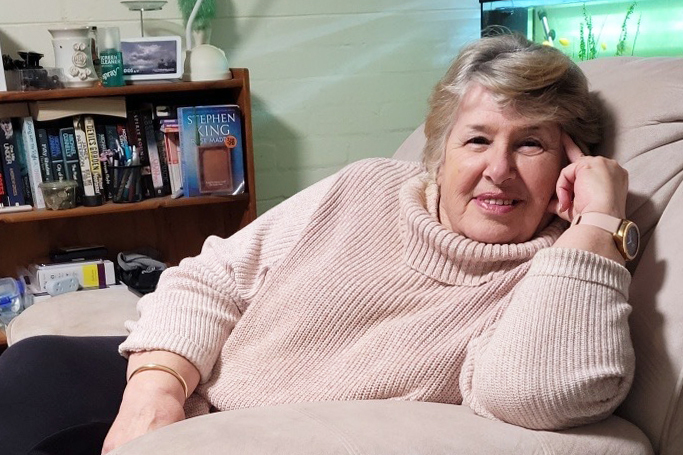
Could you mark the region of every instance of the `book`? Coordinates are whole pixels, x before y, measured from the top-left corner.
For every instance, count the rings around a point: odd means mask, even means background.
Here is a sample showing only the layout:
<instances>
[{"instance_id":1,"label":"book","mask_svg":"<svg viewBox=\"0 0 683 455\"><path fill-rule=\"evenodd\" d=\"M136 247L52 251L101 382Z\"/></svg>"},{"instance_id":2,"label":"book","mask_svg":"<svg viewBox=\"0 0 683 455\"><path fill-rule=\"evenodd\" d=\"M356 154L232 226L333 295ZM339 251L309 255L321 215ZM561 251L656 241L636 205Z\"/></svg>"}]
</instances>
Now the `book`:
<instances>
[{"instance_id":1,"label":"book","mask_svg":"<svg viewBox=\"0 0 683 455\"><path fill-rule=\"evenodd\" d=\"M99 260L81 261L75 262L50 264L46 263L29 265L28 270L29 276L31 283L29 288L33 291L39 293L46 292L46 284L52 280L72 276L78 278L80 285L84 288L103 288L112 285L116 283L114 264L109 260L97 259Z\"/></svg>"},{"instance_id":2,"label":"book","mask_svg":"<svg viewBox=\"0 0 683 455\"><path fill-rule=\"evenodd\" d=\"M41 165L41 161L34 122L32 116L22 117L20 121L23 141L29 175L29 179L32 191L34 207L38 209L45 208L45 203L42 192L38 185L43 181L43 177Z\"/></svg>"},{"instance_id":3,"label":"book","mask_svg":"<svg viewBox=\"0 0 683 455\"><path fill-rule=\"evenodd\" d=\"M36 136L38 147L40 166L42 177L44 182L51 182L55 180L52 168L48 138L46 128L37 128Z\"/></svg>"},{"instance_id":4,"label":"book","mask_svg":"<svg viewBox=\"0 0 683 455\"><path fill-rule=\"evenodd\" d=\"M0 209L9 205L6 188L3 175L4 175L2 163L2 161L0 158Z\"/></svg>"},{"instance_id":5,"label":"book","mask_svg":"<svg viewBox=\"0 0 683 455\"><path fill-rule=\"evenodd\" d=\"M241 112L237 105L211 105L178 108L179 136L183 175L183 195L187 197L210 194L238 194L244 192L244 172Z\"/></svg>"},{"instance_id":6,"label":"book","mask_svg":"<svg viewBox=\"0 0 683 455\"><path fill-rule=\"evenodd\" d=\"M0 151L5 188L7 205L15 206L18 205L25 205L25 201L22 182L20 172L20 166L18 160L18 151L16 135L12 123L11 118L0 118Z\"/></svg>"},{"instance_id":7,"label":"book","mask_svg":"<svg viewBox=\"0 0 683 455\"><path fill-rule=\"evenodd\" d=\"M64 157L66 178L77 182L76 199L76 204L81 204L84 192L83 181L81 173L79 155L76 143L74 128L72 127L59 128L60 139Z\"/></svg>"},{"instance_id":8,"label":"book","mask_svg":"<svg viewBox=\"0 0 683 455\"><path fill-rule=\"evenodd\" d=\"M29 171L24 142L22 134L20 134L21 128L20 118L13 118L12 120L16 141L16 150L17 160L19 164L20 174L22 187L22 191L24 195L25 205L34 206L34 198L29 175Z\"/></svg>"},{"instance_id":9,"label":"book","mask_svg":"<svg viewBox=\"0 0 683 455\"><path fill-rule=\"evenodd\" d=\"M182 177L179 152L179 146L178 125L176 119L168 119L162 121L160 131L162 135L169 171L172 194L182 189Z\"/></svg>"},{"instance_id":10,"label":"book","mask_svg":"<svg viewBox=\"0 0 683 455\"><path fill-rule=\"evenodd\" d=\"M143 132L147 154L149 158L153 186L155 196L162 196L170 194L170 184L168 180L168 170L165 157L161 154L157 143L156 130L151 107L140 109L139 113L143 127Z\"/></svg>"},{"instance_id":11,"label":"book","mask_svg":"<svg viewBox=\"0 0 683 455\"><path fill-rule=\"evenodd\" d=\"M141 174L140 181L143 199L154 197L155 193L153 182L152 174L144 133L144 126L140 110L130 110L128 117L128 135L127 139L130 146L135 147L141 168Z\"/></svg>"},{"instance_id":12,"label":"book","mask_svg":"<svg viewBox=\"0 0 683 455\"><path fill-rule=\"evenodd\" d=\"M101 167L103 176L103 188L104 186L103 196L107 199L111 199L111 195L112 181L108 166L111 162L110 158L113 155L107 144L105 125L98 123L95 126L96 137L100 156Z\"/></svg>"},{"instance_id":13,"label":"book","mask_svg":"<svg viewBox=\"0 0 683 455\"><path fill-rule=\"evenodd\" d=\"M67 179L66 172L66 166L60 138L59 131L57 128L46 128L47 133L48 145L50 152L50 158L52 165L52 169L54 180L61 181Z\"/></svg>"},{"instance_id":14,"label":"book","mask_svg":"<svg viewBox=\"0 0 683 455\"><path fill-rule=\"evenodd\" d=\"M90 162L90 168L92 172L93 184L97 194L102 194L104 190L102 166L100 159L99 147L98 146L94 121L93 117L89 115L83 116L84 128L86 136L87 146Z\"/></svg>"},{"instance_id":15,"label":"book","mask_svg":"<svg viewBox=\"0 0 683 455\"><path fill-rule=\"evenodd\" d=\"M83 184L84 204L90 199L96 205L99 194L94 185L90 163L90 157L85 130L84 129L82 116L73 116L73 124L76 147L78 152L82 180Z\"/></svg>"}]
</instances>

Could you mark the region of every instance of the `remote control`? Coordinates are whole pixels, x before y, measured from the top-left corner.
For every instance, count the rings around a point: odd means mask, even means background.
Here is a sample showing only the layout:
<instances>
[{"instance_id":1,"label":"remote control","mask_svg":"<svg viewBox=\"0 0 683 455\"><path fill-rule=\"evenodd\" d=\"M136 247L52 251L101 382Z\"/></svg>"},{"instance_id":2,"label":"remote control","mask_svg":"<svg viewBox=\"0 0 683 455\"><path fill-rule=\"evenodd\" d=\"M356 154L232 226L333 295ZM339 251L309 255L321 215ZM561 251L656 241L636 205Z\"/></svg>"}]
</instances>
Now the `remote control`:
<instances>
[{"instance_id":1,"label":"remote control","mask_svg":"<svg viewBox=\"0 0 683 455\"><path fill-rule=\"evenodd\" d=\"M55 279L48 281L45 286L47 291L49 295L54 296L69 292L76 291L79 289L79 282L77 278L72 276Z\"/></svg>"}]
</instances>

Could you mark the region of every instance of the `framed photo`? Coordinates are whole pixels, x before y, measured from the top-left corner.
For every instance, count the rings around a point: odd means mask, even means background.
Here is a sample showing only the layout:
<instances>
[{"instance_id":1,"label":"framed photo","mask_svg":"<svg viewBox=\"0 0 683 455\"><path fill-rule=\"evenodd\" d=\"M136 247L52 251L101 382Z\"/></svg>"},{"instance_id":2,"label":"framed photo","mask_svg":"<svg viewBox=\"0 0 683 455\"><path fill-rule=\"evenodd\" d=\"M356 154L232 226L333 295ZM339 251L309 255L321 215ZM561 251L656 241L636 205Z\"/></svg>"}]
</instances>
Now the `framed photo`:
<instances>
[{"instance_id":1,"label":"framed photo","mask_svg":"<svg viewBox=\"0 0 683 455\"><path fill-rule=\"evenodd\" d=\"M182 77L181 52L181 40L179 36L166 36L164 37L150 37L121 39L121 47L124 79L132 81L139 80L168 79L178 79Z\"/></svg>"}]
</instances>

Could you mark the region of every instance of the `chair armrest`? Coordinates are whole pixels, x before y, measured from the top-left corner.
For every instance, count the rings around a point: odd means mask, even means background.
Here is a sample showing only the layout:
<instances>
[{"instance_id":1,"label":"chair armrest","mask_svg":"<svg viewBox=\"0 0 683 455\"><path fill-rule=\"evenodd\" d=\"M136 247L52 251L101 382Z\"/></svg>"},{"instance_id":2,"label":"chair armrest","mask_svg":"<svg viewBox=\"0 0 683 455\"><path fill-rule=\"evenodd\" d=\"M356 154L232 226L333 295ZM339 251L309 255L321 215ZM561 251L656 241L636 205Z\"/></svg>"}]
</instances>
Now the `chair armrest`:
<instances>
[{"instance_id":1,"label":"chair armrest","mask_svg":"<svg viewBox=\"0 0 683 455\"><path fill-rule=\"evenodd\" d=\"M284 455L354 454L358 455L451 454L486 455L522 453L648 455L653 453L649 441L639 429L625 420L613 416L602 422L580 428L558 432L536 431L486 419L475 415L468 407L444 404L387 400L368 401L300 403L223 412L193 418L157 430L118 448L110 455L147 455L151 453L209 455L215 454Z\"/></svg>"}]
</instances>

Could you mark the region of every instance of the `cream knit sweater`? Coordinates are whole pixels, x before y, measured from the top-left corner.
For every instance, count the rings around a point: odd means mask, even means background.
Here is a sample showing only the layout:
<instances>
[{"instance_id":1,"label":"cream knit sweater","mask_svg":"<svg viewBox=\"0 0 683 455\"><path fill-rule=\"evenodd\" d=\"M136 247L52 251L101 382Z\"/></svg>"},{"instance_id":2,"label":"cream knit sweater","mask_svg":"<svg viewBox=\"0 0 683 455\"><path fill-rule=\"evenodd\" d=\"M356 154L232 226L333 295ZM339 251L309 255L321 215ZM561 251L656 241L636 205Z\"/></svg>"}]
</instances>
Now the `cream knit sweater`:
<instances>
[{"instance_id":1,"label":"cream knit sweater","mask_svg":"<svg viewBox=\"0 0 683 455\"><path fill-rule=\"evenodd\" d=\"M634 372L634 357L629 335L627 292L631 277L623 266L597 255L579 250L550 248L566 225L556 220L536 238L521 244L495 245L475 242L445 229L436 218L438 193L416 164L375 158L356 163L280 204L228 239L208 238L200 255L164 272L156 292L139 300L140 321L128 324L131 334L121 346L121 353L158 349L176 352L191 361L201 372L201 384L185 406L189 416L207 412L303 401L391 399L465 403L478 414L530 428L559 429L599 420L610 414L626 395Z\"/></svg>"}]
</instances>

